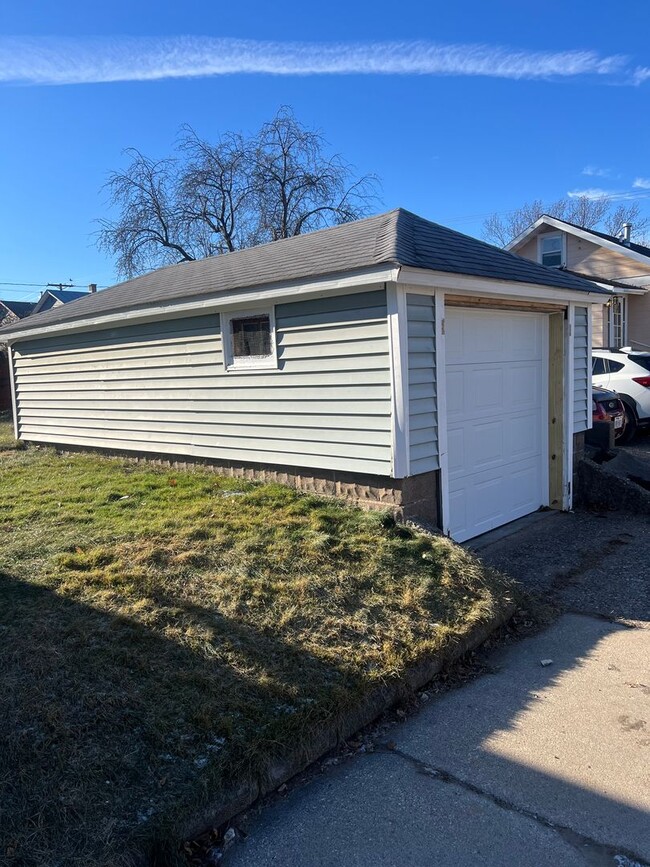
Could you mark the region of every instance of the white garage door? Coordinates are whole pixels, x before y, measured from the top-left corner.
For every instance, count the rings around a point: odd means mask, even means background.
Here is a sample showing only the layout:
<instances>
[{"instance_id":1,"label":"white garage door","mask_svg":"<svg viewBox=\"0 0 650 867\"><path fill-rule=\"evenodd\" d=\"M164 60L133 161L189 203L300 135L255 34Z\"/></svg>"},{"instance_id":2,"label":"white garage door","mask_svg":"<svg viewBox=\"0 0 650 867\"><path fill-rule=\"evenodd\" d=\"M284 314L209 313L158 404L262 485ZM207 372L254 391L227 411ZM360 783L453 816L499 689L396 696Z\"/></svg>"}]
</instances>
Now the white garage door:
<instances>
[{"instance_id":1,"label":"white garage door","mask_svg":"<svg viewBox=\"0 0 650 867\"><path fill-rule=\"evenodd\" d=\"M449 308L445 313L448 438L449 529L454 540L464 541L536 510L548 502L547 461L547 320L545 315Z\"/></svg>"}]
</instances>

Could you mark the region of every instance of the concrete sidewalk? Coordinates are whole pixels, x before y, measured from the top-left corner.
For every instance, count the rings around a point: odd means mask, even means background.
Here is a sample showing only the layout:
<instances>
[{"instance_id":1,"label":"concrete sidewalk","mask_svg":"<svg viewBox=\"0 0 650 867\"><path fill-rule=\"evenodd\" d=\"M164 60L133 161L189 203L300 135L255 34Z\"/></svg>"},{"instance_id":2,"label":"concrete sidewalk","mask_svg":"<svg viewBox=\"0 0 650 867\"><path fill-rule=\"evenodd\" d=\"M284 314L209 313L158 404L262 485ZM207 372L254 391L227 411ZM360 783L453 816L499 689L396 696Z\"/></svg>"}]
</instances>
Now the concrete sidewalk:
<instances>
[{"instance_id":1,"label":"concrete sidewalk","mask_svg":"<svg viewBox=\"0 0 650 867\"><path fill-rule=\"evenodd\" d=\"M574 614L562 616L548 631L491 654L489 659L493 672L426 704L422 710L392 731L393 742L379 744L375 753L358 756L297 789L252 820L248 838L227 853L224 863L231 867L296 864L302 867L378 867L398 865L457 867L511 865L609 865L623 867L650 862L650 631Z\"/></svg>"}]
</instances>

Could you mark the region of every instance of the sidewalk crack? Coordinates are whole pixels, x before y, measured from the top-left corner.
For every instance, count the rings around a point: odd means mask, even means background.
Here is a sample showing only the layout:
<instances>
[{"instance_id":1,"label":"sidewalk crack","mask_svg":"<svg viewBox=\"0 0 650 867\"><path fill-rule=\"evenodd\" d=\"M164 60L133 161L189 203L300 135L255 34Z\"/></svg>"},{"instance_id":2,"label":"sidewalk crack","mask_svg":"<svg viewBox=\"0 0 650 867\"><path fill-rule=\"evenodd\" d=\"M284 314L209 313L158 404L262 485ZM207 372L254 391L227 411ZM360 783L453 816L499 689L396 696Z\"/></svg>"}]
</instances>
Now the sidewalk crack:
<instances>
[{"instance_id":1,"label":"sidewalk crack","mask_svg":"<svg viewBox=\"0 0 650 867\"><path fill-rule=\"evenodd\" d=\"M442 768L434 766L413 756L406 752L395 747L377 743L376 751L395 755L412 766L418 773L458 787L494 804L500 808L523 816L556 833L582 854L587 863L599 867L650 867L650 863L631 850L599 842L569 827L555 823L543 816L505 799L455 775Z\"/></svg>"}]
</instances>

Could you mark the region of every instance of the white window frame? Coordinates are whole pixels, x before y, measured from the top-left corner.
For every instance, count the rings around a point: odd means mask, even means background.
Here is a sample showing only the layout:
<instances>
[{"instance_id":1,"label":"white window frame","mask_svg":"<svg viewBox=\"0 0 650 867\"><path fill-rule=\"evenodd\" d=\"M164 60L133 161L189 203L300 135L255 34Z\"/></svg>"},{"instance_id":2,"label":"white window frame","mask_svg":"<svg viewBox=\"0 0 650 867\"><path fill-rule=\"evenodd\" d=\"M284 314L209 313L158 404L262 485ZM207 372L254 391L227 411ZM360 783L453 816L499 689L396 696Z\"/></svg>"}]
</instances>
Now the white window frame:
<instances>
[{"instance_id":1,"label":"white window frame","mask_svg":"<svg viewBox=\"0 0 650 867\"><path fill-rule=\"evenodd\" d=\"M560 238L560 249L561 261L559 266L547 266L545 267L561 268L566 266L566 234L561 232L549 233L548 232L538 235L537 244L537 260L539 264L543 264L543 260L542 241L552 239Z\"/></svg>"},{"instance_id":2,"label":"white window frame","mask_svg":"<svg viewBox=\"0 0 650 867\"><path fill-rule=\"evenodd\" d=\"M275 312L274 306L264 308L244 309L220 314L223 351L225 368L227 372L241 372L261 370L278 370ZM233 355L233 345L231 327L231 321L239 319L246 319L268 315L270 327L270 333L271 353L267 356L237 357Z\"/></svg>"},{"instance_id":3,"label":"white window frame","mask_svg":"<svg viewBox=\"0 0 650 867\"><path fill-rule=\"evenodd\" d=\"M619 348L627 345L627 297L623 295L614 295L606 306L607 314L608 348ZM614 314L614 305L619 304L620 316L620 335L617 341Z\"/></svg>"}]
</instances>

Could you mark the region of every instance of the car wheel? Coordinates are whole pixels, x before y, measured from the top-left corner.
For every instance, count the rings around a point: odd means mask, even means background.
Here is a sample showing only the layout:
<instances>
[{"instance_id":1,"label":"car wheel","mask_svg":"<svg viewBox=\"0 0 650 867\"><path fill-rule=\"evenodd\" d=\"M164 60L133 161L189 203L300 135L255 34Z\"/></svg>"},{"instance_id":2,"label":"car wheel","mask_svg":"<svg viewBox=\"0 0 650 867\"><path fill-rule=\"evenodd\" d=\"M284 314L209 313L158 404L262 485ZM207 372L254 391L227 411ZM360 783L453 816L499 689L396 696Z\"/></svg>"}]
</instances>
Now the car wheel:
<instances>
[{"instance_id":1,"label":"car wheel","mask_svg":"<svg viewBox=\"0 0 650 867\"><path fill-rule=\"evenodd\" d=\"M637 418L633 410L626 404L624 404L625 410L625 427L618 437L615 437L615 441L617 445L624 445L630 442L634 437L638 428Z\"/></svg>"}]
</instances>

